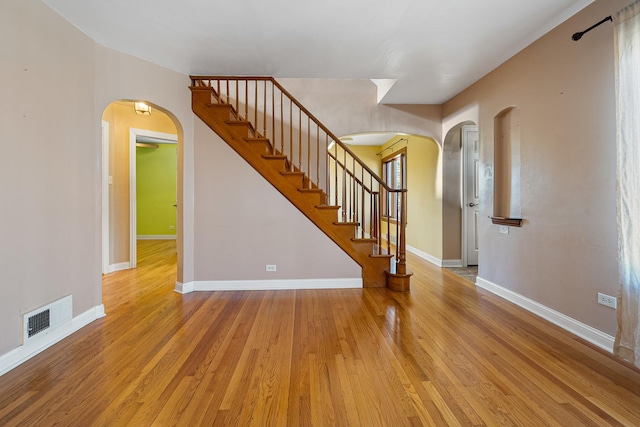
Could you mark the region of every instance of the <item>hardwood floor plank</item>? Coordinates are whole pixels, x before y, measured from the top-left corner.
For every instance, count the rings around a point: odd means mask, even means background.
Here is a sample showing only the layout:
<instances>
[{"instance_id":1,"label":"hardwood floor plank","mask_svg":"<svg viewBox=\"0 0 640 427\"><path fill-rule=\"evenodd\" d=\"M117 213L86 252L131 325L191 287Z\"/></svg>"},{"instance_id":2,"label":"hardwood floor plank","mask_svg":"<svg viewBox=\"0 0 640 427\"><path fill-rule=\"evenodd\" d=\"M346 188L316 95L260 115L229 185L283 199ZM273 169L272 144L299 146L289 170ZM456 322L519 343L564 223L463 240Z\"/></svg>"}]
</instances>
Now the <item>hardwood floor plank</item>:
<instances>
[{"instance_id":1,"label":"hardwood floor plank","mask_svg":"<svg viewBox=\"0 0 640 427\"><path fill-rule=\"evenodd\" d=\"M397 293L382 289L203 292L181 295L173 292L176 264L174 241L140 241L137 269L103 276L103 301L108 314L0 378L0 426L128 426L132 425L345 426L635 426L640 425L640 371L616 359L597 348L457 276L409 255L407 264L414 273L410 292Z\"/></svg>"}]
</instances>

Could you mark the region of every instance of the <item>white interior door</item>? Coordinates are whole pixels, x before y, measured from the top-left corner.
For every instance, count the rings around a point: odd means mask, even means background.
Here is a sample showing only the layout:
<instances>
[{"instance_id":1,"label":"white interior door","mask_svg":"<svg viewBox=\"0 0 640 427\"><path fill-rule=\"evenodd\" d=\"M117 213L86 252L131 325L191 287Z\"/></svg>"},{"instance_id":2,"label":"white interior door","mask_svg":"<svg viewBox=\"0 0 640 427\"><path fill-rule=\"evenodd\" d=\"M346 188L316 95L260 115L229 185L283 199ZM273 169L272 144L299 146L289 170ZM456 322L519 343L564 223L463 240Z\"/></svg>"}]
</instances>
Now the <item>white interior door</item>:
<instances>
[{"instance_id":1,"label":"white interior door","mask_svg":"<svg viewBox=\"0 0 640 427\"><path fill-rule=\"evenodd\" d=\"M463 212L463 263L466 265L477 265L479 245L478 239L479 195L479 134L477 126L463 126L462 131L462 145L464 158L463 177L463 199L464 203Z\"/></svg>"}]
</instances>

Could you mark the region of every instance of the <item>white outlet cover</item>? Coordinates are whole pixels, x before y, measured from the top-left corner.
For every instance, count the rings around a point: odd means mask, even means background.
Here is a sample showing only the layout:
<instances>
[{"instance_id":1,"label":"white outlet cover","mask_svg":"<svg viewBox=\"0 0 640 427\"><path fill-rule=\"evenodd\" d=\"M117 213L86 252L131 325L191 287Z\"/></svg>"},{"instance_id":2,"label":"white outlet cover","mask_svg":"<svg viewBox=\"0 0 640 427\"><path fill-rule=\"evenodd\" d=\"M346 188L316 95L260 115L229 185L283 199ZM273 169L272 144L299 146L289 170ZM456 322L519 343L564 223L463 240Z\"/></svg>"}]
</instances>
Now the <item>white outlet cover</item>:
<instances>
[{"instance_id":1,"label":"white outlet cover","mask_svg":"<svg viewBox=\"0 0 640 427\"><path fill-rule=\"evenodd\" d=\"M599 304L615 309L617 309L617 298L612 296L601 293L598 293L598 304Z\"/></svg>"},{"instance_id":2,"label":"white outlet cover","mask_svg":"<svg viewBox=\"0 0 640 427\"><path fill-rule=\"evenodd\" d=\"M502 225L500 226L499 227L499 232L502 234L509 234L509 227L507 226Z\"/></svg>"}]
</instances>

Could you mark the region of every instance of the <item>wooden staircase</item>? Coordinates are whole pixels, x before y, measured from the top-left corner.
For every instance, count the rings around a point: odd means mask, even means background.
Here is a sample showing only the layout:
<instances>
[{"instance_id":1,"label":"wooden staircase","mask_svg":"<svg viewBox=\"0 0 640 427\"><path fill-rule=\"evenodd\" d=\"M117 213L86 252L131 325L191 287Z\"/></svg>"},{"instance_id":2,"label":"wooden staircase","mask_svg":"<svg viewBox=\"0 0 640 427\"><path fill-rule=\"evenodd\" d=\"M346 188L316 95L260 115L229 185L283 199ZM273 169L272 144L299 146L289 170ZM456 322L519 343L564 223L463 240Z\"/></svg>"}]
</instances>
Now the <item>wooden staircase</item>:
<instances>
[{"instance_id":1,"label":"wooden staircase","mask_svg":"<svg viewBox=\"0 0 640 427\"><path fill-rule=\"evenodd\" d=\"M395 208L406 209L406 190L391 190L340 141L272 78L206 77L192 75L192 109L196 115L224 140L257 171L362 267L363 283L365 287L388 287L401 291L408 290L411 273L407 271L404 261L404 223L401 233L397 232L394 241L391 231L401 227L386 225L387 235L383 239L383 220L380 212L385 209L384 200L393 194Z\"/></svg>"}]
</instances>

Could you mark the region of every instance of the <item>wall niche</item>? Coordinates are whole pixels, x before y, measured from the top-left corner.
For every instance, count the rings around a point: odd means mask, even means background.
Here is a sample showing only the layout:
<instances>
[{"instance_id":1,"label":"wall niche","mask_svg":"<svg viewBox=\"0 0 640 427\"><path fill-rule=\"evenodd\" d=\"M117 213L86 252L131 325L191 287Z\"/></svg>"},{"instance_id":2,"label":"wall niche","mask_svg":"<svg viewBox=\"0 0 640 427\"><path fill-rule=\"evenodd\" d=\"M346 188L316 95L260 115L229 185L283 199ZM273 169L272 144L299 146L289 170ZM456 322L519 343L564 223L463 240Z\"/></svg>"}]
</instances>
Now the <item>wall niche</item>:
<instances>
[{"instance_id":1,"label":"wall niche","mask_svg":"<svg viewBox=\"0 0 640 427\"><path fill-rule=\"evenodd\" d=\"M494 119L494 205L492 221L495 224L521 227L521 204L520 183L521 157L520 153L521 137L520 109L516 107L510 107L501 111Z\"/></svg>"}]
</instances>

